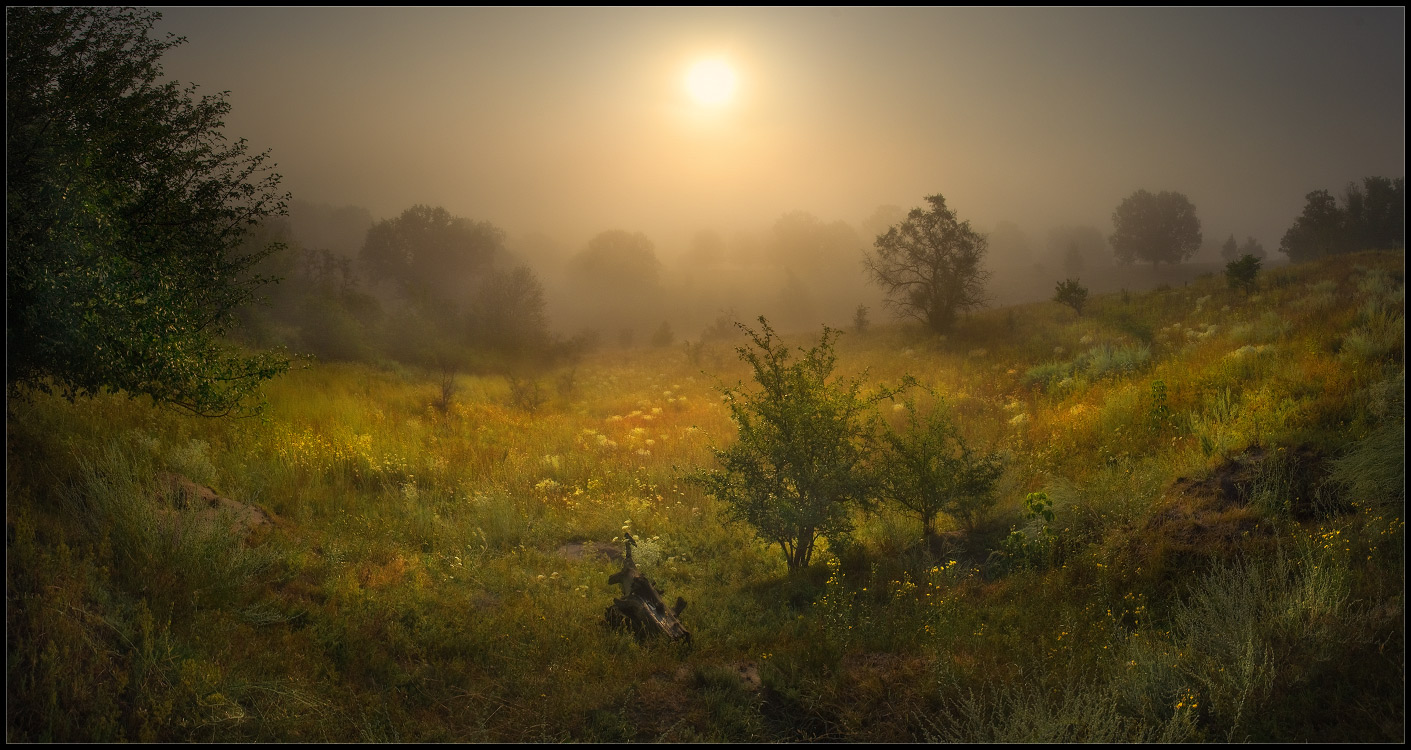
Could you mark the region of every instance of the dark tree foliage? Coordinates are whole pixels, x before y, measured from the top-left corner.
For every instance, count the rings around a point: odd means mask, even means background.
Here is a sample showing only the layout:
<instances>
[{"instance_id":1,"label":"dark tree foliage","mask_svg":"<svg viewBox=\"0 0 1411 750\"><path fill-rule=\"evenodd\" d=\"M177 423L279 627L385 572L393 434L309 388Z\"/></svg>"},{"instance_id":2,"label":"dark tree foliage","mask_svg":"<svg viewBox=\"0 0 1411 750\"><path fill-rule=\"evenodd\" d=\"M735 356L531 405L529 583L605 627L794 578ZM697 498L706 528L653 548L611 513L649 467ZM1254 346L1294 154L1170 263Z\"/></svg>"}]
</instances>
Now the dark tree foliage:
<instances>
[{"instance_id":1,"label":"dark tree foliage","mask_svg":"<svg viewBox=\"0 0 1411 750\"><path fill-rule=\"evenodd\" d=\"M751 366L758 389L748 391L741 385L721 389L740 434L737 443L715 453L720 469L694 475L692 480L727 506L727 517L750 524L761 539L781 549L791 572L808 566L818 538L834 538L851 530L851 507L868 499L874 486L867 470L868 436L872 433L876 403L896 393L886 387L864 395L862 379L840 379L834 376L836 331L826 327L818 343L797 358L761 316L759 332L740 324L751 345L736 348L741 360Z\"/></svg>"},{"instance_id":2,"label":"dark tree foliage","mask_svg":"<svg viewBox=\"0 0 1411 750\"><path fill-rule=\"evenodd\" d=\"M1345 217L1336 204L1335 199L1326 189L1310 192L1306 197L1307 202L1302 213L1283 237L1280 248L1292 261L1297 262L1309 260L1340 251L1343 243Z\"/></svg>"},{"instance_id":3,"label":"dark tree foliage","mask_svg":"<svg viewBox=\"0 0 1411 750\"><path fill-rule=\"evenodd\" d=\"M288 196L277 192L279 176L270 172L268 153L250 154L244 141L228 142L221 131L230 106L223 95L196 96L195 87L162 80L160 57L184 39L148 37L161 14L135 8L27 8L6 9L7 273L7 391L13 397L30 388L76 397L113 389L213 416L234 412L259 384L288 367L283 357L241 354L220 341L236 311L266 279L249 274L250 269L279 246L243 247L242 238L266 217L282 213Z\"/></svg>"},{"instance_id":4,"label":"dark tree foliage","mask_svg":"<svg viewBox=\"0 0 1411 750\"><path fill-rule=\"evenodd\" d=\"M864 258L864 266L870 276L887 294L886 304L898 314L922 322L935 332L946 332L952 327L959 313L984 305L984 284L989 275L981 265L987 246L987 237L974 231L968 221L962 222L946 206L944 196L937 194L926 197L931 209L912 208L904 221L876 238L873 251Z\"/></svg>"},{"instance_id":5,"label":"dark tree foliage","mask_svg":"<svg viewBox=\"0 0 1411 750\"><path fill-rule=\"evenodd\" d=\"M1405 195L1404 178L1369 177L1364 179L1361 186L1351 182L1347 188L1343 208L1338 206L1335 198L1326 189L1309 193L1302 213L1282 238L1279 249L1295 262L1309 260L1331 254L1373 249L1402 249L1405 245Z\"/></svg>"},{"instance_id":6,"label":"dark tree foliage","mask_svg":"<svg viewBox=\"0 0 1411 750\"><path fill-rule=\"evenodd\" d=\"M1119 204L1113 215L1114 233L1109 240L1119 261L1129 263L1134 261L1151 262L1155 268L1161 263L1177 264L1195 255L1202 243L1201 225L1193 205L1186 196L1178 192L1164 191L1154 194L1144 190L1138 190Z\"/></svg>"},{"instance_id":7,"label":"dark tree foliage","mask_svg":"<svg viewBox=\"0 0 1411 750\"><path fill-rule=\"evenodd\" d=\"M1072 308L1080 317L1090 292L1076 279L1068 279L1057 284L1054 301Z\"/></svg>"},{"instance_id":8,"label":"dark tree foliage","mask_svg":"<svg viewBox=\"0 0 1411 750\"><path fill-rule=\"evenodd\" d=\"M473 287L504 252L504 233L488 222L478 222L452 215L445 208L416 205L404 211L398 218L380 221L369 230L359 258L371 279L393 283L407 299L431 298L461 308Z\"/></svg>"},{"instance_id":9,"label":"dark tree foliage","mask_svg":"<svg viewBox=\"0 0 1411 750\"><path fill-rule=\"evenodd\" d=\"M1346 189L1344 207L1348 232L1347 249L1351 251L1370 249L1397 249L1405 247L1405 191L1404 178L1367 177L1363 180L1363 184L1349 183Z\"/></svg>"}]
</instances>

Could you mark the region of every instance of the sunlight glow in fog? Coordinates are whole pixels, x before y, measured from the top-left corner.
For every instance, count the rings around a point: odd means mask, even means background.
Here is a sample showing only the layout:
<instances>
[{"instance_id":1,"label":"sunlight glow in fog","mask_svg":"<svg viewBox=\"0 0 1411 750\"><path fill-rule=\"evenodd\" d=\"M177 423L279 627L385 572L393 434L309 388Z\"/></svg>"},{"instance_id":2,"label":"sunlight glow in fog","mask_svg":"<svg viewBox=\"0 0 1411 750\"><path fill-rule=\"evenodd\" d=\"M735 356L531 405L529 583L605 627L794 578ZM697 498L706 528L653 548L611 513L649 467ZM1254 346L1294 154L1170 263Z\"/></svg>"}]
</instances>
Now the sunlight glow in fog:
<instances>
[{"instance_id":1,"label":"sunlight glow in fog","mask_svg":"<svg viewBox=\"0 0 1411 750\"><path fill-rule=\"evenodd\" d=\"M732 99L736 86L736 73L726 61L717 58L698 61L689 70L685 79L686 89L694 100L703 106L716 107L725 105Z\"/></svg>"}]
</instances>

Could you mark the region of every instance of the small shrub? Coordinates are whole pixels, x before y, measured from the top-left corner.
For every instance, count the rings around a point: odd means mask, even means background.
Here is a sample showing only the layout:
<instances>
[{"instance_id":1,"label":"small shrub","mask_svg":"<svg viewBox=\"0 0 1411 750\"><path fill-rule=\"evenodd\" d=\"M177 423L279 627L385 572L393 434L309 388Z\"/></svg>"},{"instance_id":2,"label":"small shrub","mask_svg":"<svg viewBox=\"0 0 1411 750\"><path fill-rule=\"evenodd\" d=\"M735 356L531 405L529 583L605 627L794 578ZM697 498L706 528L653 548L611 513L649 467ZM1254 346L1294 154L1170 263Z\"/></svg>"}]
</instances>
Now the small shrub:
<instances>
[{"instance_id":1,"label":"small shrub","mask_svg":"<svg viewBox=\"0 0 1411 750\"><path fill-rule=\"evenodd\" d=\"M1068 279L1057 284L1054 301L1072 308L1080 317L1088 298L1089 293L1087 289L1081 285L1077 279Z\"/></svg>"},{"instance_id":2,"label":"small shrub","mask_svg":"<svg viewBox=\"0 0 1411 750\"><path fill-rule=\"evenodd\" d=\"M923 525L923 538L928 540L935 536L935 517L944 512L956 519L970 533L991 511L995 502L994 488L1004 469L1004 463L999 454L979 452L967 445L940 404L925 417L919 417L914 402L904 404L908 414L907 429L903 432L888 430L882 434L882 450L877 462L878 484L883 497L918 515Z\"/></svg>"},{"instance_id":3,"label":"small shrub","mask_svg":"<svg viewBox=\"0 0 1411 750\"><path fill-rule=\"evenodd\" d=\"M1225 273L1229 288L1243 291L1247 294L1255 290L1257 277L1261 264L1260 259L1250 254L1246 254L1237 260L1232 260L1227 264Z\"/></svg>"},{"instance_id":4,"label":"small shrub","mask_svg":"<svg viewBox=\"0 0 1411 750\"><path fill-rule=\"evenodd\" d=\"M509 401L512 406L528 413L535 413L547 400L538 381L532 378L509 375L507 379L509 390Z\"/></svg>"}]
</instances>

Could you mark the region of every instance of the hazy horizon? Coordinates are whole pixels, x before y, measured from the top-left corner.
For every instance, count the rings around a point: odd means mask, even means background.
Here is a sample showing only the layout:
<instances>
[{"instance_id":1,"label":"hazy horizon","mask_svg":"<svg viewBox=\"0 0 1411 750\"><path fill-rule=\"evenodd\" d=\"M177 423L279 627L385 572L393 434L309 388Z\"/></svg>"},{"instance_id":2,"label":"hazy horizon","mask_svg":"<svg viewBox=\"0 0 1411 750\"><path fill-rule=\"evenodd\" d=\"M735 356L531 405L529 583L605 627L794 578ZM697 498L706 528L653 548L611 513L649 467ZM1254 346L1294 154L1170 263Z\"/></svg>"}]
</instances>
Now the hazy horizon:
<instances>
[{"instance_id":1,"label":"hazy horizon","mask_svg":"<svg viewBox=\"0 0 1411 750\"><path fill-rule=\"evenodd\" d=\"M1039 244L1054 225L1093 225L1108 234L1115 205L1137 189L1183 191L1197 208L1209 247L1230 234L1257 237L1272 254L1312 189L1340 191L1352 179L1405 173L1405 9L311 9L167 8L158 29L188 38L162 60L168 77L231 94L227 133L270 151L295 199L364 207L381 220L421 202L502 227L514 238L541 233L575 251L601 230L619 228L648 235L664 258L683 253L698 230L762 231L787 212L800 210L857 227L880 205L918 206L924 195L941 192L958 215L985 232L1011 222ZM726 106L710 110L690 100L681 83L689 64L706 57L725 58L738 74L738 90Z\"/></svg>"}]
</instances>

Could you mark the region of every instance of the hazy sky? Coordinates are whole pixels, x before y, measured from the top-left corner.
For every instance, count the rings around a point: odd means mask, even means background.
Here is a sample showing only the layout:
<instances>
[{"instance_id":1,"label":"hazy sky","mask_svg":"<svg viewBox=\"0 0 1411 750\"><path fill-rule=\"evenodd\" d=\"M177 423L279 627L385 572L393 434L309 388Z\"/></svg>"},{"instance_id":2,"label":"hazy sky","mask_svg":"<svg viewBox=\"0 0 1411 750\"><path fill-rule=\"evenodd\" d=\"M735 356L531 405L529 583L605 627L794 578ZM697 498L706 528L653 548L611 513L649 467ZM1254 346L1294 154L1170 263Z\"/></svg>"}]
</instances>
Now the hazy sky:
<instances>
[{"instance_id":1,"label":"hazy sky","mask_svg":"<svg viewBox=\"0 0 1411 750\"><path fill-rule=\"evenodd\" d=\"M1195 204L1208 240L1253 234L1272 251L1312 189L1332 189L1369 175L1405 175L1405 9L433 9L166 9L158 30L187 37L163 62L168 76L232 94L228 131L272 152L287 187L300 200L367 207L379 219L424 202L519 233L540 230L576 246L604 228L644 231L669 253L700 227L757 228L796 208L857 224L879 204L919 205L923 195L941 192L958 214L984 230L1008 219L1039 240L1055 224L1091 223L1109 234L1114 206L1136 189L1183 191ZM690 64L707 57L725 57L738 73L736 97L715 111L693 102L682 83Z\"/></svg>"}]
</instances>

